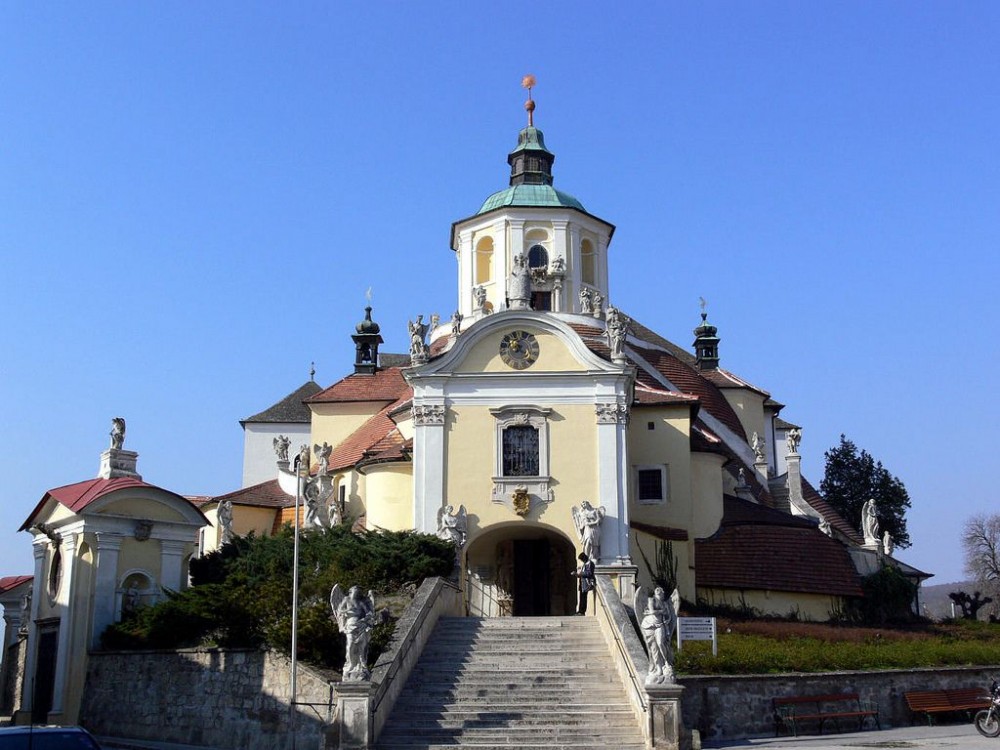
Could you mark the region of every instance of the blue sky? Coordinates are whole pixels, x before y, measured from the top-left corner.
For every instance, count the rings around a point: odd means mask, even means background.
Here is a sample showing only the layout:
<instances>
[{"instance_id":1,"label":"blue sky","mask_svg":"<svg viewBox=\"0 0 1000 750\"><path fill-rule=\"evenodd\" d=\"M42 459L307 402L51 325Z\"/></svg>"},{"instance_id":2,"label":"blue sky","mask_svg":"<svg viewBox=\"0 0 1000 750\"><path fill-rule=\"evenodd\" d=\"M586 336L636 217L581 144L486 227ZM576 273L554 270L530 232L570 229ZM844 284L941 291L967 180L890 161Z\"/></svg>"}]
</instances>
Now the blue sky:
<instances>
[{"instance_id":1,"label":"blue sky","mask_svg":"<svg viewBox=\"0 0 1000 750\"><path fill-rule=\"evenodd\" d=\"M242 436L238 422L303 384L313 360L323 386L348 373L354 357L350 335L370 287L388 351L404 351L406 317L455 309L457 280L448 229L507 183L506 156L524 122L522 75L538 76L536 121L555 156L556 185L618 228L610 250L612 301L648 326L687 347L703 296L720 331L722 363L788 405L782 416L805 427L802 449L807 476L819 484L825 451L845 433L904 481L912 497L908 561L947 582L961 578L960 527L968 514L996 511L998 322L994 288L1000 265L1000 166L996 136L1000 112L1000 5L969 2L505 3L487 10L475 3L9 3L0 4L0 390L4 427L0 434L0 575L32 571L29 537L15 531L47 488L95 477L112 416L123 415L144 479L185 494L220 494L240 484Z\"/></svg>"}]
</instances>

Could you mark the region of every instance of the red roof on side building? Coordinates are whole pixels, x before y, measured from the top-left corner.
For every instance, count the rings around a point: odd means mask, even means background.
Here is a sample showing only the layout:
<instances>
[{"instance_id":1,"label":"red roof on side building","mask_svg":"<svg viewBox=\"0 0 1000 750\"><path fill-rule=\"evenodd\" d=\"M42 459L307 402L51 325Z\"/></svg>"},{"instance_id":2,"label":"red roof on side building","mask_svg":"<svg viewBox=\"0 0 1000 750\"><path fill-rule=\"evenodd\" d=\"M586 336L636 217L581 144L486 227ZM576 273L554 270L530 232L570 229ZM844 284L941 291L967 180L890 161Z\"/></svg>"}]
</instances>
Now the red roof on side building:
<instances>
[{"instance_id":1,"label":"red roof on side building","mask_svg":"<svg viewBox=\"0 0 1000 750\"><path fill-rule=\"evenodd\" d=\"M412 396L412 390L403 377L401 368L394 368L377 370L374 374L360 373L353 373L324 390L304 400L306 404L321 403L380 401L394 402L405 395Z\"/></svg>"},{"instance_id":2,"label":"red roof on side building","mask_svg":"<svg viewBox=\"0 0 1000 750\"><path fill-rule=\"evenodd\" d=\"M211 498L209 502L216 503L228 500L234 505L269 508L282 508L294 505L294 498L285 493L280 487L277 479L273 479L222 495Z\"/></svg>"},{"instance_id":3,"label":"red roof on side building","mask_svg":"<svg viewBox=\"0 0 1000 750\"><path fill-rule=\"evenodd\" d=\"M169 494L184 502L196 507L185 497L135 478L122 477L110 479L97 478L52 489L47 491L18 531L29 529L35 517L49 499L55 500L75 513L79 513L95 501L113 492L130 489L150 489Z\"/></svg>"},{"instance_id":4,"label":"red roof on side building","mask_svg":"<svg viewBox=\"0 0 1000 750\"><path fill-rule=\"evenodd\" d=\"M376 453L385 450L395 450L401 460L405 456L398 450L405 442L390 414L396 410L399 406L412 398L412 391L407 387L408 392L401 398L388 405L367 421L334 449L329 462L329 469L335 471L354 466L364 459L372 459Z\"/></svg>"},{"instance_id":5,"label":"red roof on side building","mask_svg":"<svg viewBox=\"0 0 1000 750\"><path fill-rule=\"evenodd\" d=\"M15 576L8 576L0 578L0 594L5 593L25 583L33 580L33 575L19 575Z\"/></svg>"},{"instance_id":6,"label":"red roof on side building","mask_svg":"<svg viewBox=\"0 0 1000 750\"><path fill-rule=\"evenodd\" d=\"M859 577L845 545L823 534L815 524L804 519L736 498L725 497L723 523L711 538L696 540L696 587L744 590L767 590L838 596L863 596Z\"/></svg>"}]
</instances>

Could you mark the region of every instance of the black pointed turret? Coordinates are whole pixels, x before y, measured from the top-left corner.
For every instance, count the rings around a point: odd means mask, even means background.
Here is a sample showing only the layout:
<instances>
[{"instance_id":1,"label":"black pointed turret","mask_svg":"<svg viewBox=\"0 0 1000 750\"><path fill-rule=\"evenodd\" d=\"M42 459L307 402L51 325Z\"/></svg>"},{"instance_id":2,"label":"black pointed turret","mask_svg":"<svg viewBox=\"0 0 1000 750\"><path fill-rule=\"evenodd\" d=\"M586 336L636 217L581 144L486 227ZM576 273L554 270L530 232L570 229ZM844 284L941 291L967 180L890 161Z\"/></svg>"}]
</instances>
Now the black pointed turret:
<instances>
[{"instance_id":1,"label":"black pointed turret","mask_svg":"<svg viewBox=\"0 0 1000 750\"><path fill-rule=\"evenodd\" d=\"M719 345L720 339L717 335L717 327L707 323L707 313L701 312L702 322L694 331L695 337L693 344L698 367L702 370L710 370L717 369L719 365Z\"/></svg>"},{"instance_id":2,"label":"black pointed turret","mask_svg":"<svg viewBox=\"0 0 1000 750\"><path fill-rule=\"evenodd\" d=\"M373 374L378 368L378 347L384 341L380 335L380 326L372 320L371 315L372 309L370 305L365 307L365 319L355 326L357 333L351 336L356 346L355 373Z\"/></svg>"},{"instance_id":3,"label":"black pointed turret","mask_svg":"<svg viewBox=\"0 0 1000 750\"><path fill-rule=\"evenodd\" d=\"M551 185L553 181L552 168L555 157L545 146L542 132L533 126L529 126L520 131L518 138L518 145L508 156L508 162L511 167L510 185Z\"/></svg>"}]
</instances>

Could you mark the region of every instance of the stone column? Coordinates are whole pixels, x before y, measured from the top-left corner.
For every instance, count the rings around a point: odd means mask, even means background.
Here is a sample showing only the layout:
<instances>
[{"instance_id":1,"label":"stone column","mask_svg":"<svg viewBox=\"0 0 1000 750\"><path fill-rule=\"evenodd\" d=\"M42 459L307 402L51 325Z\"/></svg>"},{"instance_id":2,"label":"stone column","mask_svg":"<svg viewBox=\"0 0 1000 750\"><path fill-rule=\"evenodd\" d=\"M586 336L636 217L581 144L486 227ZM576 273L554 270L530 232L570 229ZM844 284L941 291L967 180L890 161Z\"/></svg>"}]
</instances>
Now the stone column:
<instances>
[{"instance_id":1,"label":"stone column","mask_svg":"<svg viewBox=\"0 0 1000 750\"><path fill-rule=\"evenodd\" d=\"M814 515L807 512L808 506L803 496L800 463L800 455L796 452L786 455L787 479L787 485L789 496L789 509L792 514L797 515Z\"/></svg>"},{"instance_id":2,"label":"stone column","mask_svg":"<svg viewBox=\"0 0 1000 750\"><path fill-rule=\"evenodd\" d=\"M459 309L463 317L471 318L475 310L473 290L477 287L475 282L477 258L475 248L472 241L472 231L465 231L459 237L457 258L458 262L459 296Z\"/></svg>"},{"instance_id":3,"label":"stone column","mask_svg":"<svg viewBox=\"0 0 1000 750\"><path fill-rule=\"evenodd\" d=\"M336 703L336 718L332 730L339 736L334 738L334 747L345 749L363 749L372 748L375 744L373 713L373 685L365 680L357 682L342 682L335 685ZM331 746L328 740L327 746Z\"/></svg>"},{"instance_id":4,"label":"stone column","mask_svg":"<svg viewBox=\"0 0 1000 750\"><path fill-rule=\"evenodd\" d=\"M552 221L554 236L552 246L553 251L549 260L550 268L556 257L564 259L564 268L568 267L571 249L567 230L569 221ZM566 309L564 305L564 297L561 283L553 289L552 310L556 312L571 312L571 309Z\"/></svg>"},{"instance_id":5,"label":"stone column","mask_svg":"<svg viewBox=\"0 0 1000 750\"><path fill-rule=\"evenodd\" d=\"M437 529L437 512L443 500L444 462L444 439L445 407L441 405L432 405L422 404L413 406L414 422L413 460L414 474L413 482L414 500L414 527L416 531L426 533L435 533Z\"/></svg>"},{"instance_id":6,"label":"stone column","mask_svg":"<svg viewBox=\"0 0 1000 750\"><path fill-rule=\"evenodd\" d=\"M682 729L681 712L681 697L684 687L678 684L653 685L647 684L645 688L649 707L647 740L648 746L657 750L680 750Z\"/></svg>"},{"instance_id":7,"label":"stone column","mask_svg":"<svg viewBox=\"0 0 1000 750\"><path fill-rule=\"evenodd\" d=\"M183 569L183 556L187 543L182 541L172 540L160 540L161 562L160 585L171 590L178 591L184 588Z\"/></svg>"},{"instance_id":8,"label":"stone column","mask_svg":"<svg viewBox=\"0 0 1000 750\"><path fill-rule=\"evenodd\" d=\"M564 311L570 313L579 312L579 292L582 280L581 238L578 225L572 224L569 228L569 246L567 250L567 264L566 268L567 274L564 292L566 303Z\"/></svg>"}]
</instances>

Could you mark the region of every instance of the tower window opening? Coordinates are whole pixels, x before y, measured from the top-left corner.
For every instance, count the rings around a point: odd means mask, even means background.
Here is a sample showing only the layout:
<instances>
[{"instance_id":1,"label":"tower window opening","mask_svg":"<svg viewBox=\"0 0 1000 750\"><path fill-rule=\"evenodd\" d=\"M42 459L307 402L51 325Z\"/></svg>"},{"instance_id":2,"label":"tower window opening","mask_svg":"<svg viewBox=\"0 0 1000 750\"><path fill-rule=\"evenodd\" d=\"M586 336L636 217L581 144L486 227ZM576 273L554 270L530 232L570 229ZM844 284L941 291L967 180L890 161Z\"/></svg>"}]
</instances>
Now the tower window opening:
<instances>
[{"instance_id":1,"label":"tower window opening","mask_svg":"<svg viewBox=\"0 0 1000 750\"><path fill-rule=\"evenodd\" d=\"M583 282L590 285L596 285L596 256L593 243L589 239L584 239L581 244L581 277Z\"/></svg>"},{"instance_id":2,"label":"tower window opening","mask_svg":"<svg viewBox=\"0 0 1000 750\"><path fill-rule=\"evenodd\" d=\"M552 293L547 291L534 291L532 295L532 299L531 303L532 309L539 311L552 311Z\"/></svg>"},{"instance_id":3,"label":"tower window opening","mask_svg":"<svg viewBox=\"0 0 1000 750\"><path fill-rule=\"evenodd\" d=\"M490 283L493 279L493 268L494 246L493 239L489 237L484 237L476 244L475 259L475 274L476 284Z\"/></svg>"},{"instance_id":4,"label":"tower window opening","mask_svg":"<svg viewBox=\"0 0 1000 750\"><path fill-rule=\"evenodd\" d=\"M546 249L541 245L535 244L528 250L528 264L529 268L547 268L548 264L548 254Z\"/></svg>"}]
</instances>

